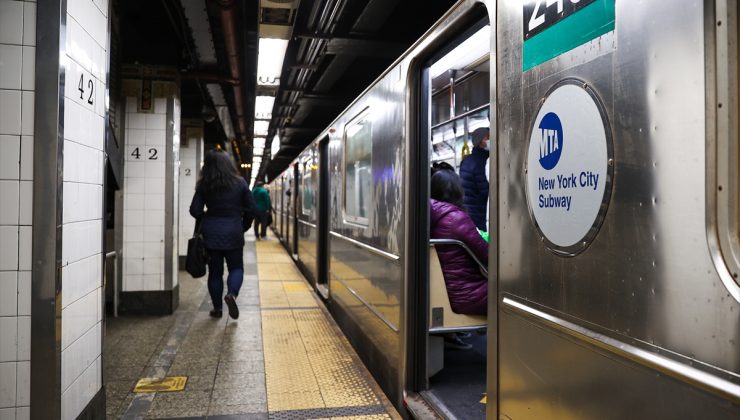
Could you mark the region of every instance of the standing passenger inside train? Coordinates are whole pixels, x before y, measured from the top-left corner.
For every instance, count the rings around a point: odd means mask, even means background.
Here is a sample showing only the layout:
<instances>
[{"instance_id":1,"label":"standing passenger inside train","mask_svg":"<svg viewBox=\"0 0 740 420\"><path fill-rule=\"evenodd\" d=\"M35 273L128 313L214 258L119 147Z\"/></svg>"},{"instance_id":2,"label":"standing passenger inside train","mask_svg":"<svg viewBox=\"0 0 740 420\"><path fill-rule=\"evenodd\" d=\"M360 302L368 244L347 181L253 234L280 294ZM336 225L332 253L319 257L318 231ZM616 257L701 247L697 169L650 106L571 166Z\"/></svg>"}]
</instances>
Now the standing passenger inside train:
<instances>
[{"instance_id":1,"label":"standing passenger inside train","mask_svg":"<svg viewBox=\"0 0 740 420\"><path fill-rule=\"evenodd\" d=\"M464 194L460 178L453 170L438 170L431 176L431 196L430 205L431 239L453 239L461 241L472 251L476 258L487 267L488 257L488 244L483 240L470 216L465 212L463 202ZM455 245L438 245L436 247L449 297L452 310L456 313L472 315L487 315L487 277L483 275L477 263L462 246Z\"/></svg>"},{"instance_id":2,"label":"standing passenger inside train","mask_svg":"<svg viewBox=\"0 0 740 420\"><path fill-rule=\"evenodd\" d=\"M470 217L478 228L483 231L488 231L486 220L487 220L487 207L489 195L489 183L486 174L486 166L489 156L489 128L478 128L472 132L472 140L474 147L472 153L463 160L460 167L460 174L465 196L464 203Z\"/></svg>"},{"instance_id":3,"label":"standing passenger inside train","mask_svg":"<svg viewBox=\"0 0 740 420\"><path fill-rule=\"evenodd\" d=\"M208 289L213 305L210 315L216 318L222 317L222 308L224 259L228 268L227 291L223 299L227 305L230 317L236 319L240 316L236 301L243 279L243 259L244 233L251 225L254 214L254 203L252 195L245 180L239 175L228 153L218 150L212 150L206 154L203 166L190 207L190 214L201 223L201 230L209 257L208 268Z\"/></svg>"},{"instance_id":4,"label":"standing passenger inside train","mask_svg":"<svg viewBox=\"0 0 740 420\"><path fill-rule=\"evenodd\" d=\"M266 233L268 222L268 213L271 208L271 204L269 194L264 187L264 183L261 181L257 181L252 192L255 203L256 209L254 232L257 239L264 238L266 237Z\"/></svg>"}]
</instances>

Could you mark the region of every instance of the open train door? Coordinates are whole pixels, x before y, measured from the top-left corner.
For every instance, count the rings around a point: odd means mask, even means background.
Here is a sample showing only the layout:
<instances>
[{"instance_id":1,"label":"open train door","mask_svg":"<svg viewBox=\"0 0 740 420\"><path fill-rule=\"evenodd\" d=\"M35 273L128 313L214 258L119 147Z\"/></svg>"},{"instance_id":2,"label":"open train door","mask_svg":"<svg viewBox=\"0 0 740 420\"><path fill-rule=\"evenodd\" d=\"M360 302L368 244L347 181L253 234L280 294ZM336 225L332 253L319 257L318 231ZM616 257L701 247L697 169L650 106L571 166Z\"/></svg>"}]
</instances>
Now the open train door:
<instances>
[{"instance_id":1,"label":"open train door","mask_svg":"<svg viewBox=\"0 0 740 420\"><path fill-rule=\"evenodd\" d=\"M430 233L430 170L434 164L459 173L464 160L474 154L479 161L478 170L487 175L489 188L481 187L480 199L486 209L486 197L490 203L488 214L496 214L496 186L495 181L496 159L494 79L492 46L494 39L485 7L479 3L444 28L435 38L418 73L417 94L418 105L414 123L419 133L409 143L410 178L419 181L409 188L408 211L414 215L409 218L407 265L409 284L408 314L410 332L407 343L410 371L409 385L413 390L405 400L412 413L418 417L426 416L425 410L431 409L443 417L473 419L496 418L496 398L487 399L487 392L495 396L497 380L496 294L496 219L483 215L478 220L479 228L491 226L488 265L470 253L471 264L477 264L488 277L488 312L495 315L487 319L485 315L470 316L454 313L450 308L445 282L435 250L437 246L457 246L436 244ZM491 160L479 137L473 143L473 132L488 132L486 138L490 138Z\"/></svg>"}]
</instances>

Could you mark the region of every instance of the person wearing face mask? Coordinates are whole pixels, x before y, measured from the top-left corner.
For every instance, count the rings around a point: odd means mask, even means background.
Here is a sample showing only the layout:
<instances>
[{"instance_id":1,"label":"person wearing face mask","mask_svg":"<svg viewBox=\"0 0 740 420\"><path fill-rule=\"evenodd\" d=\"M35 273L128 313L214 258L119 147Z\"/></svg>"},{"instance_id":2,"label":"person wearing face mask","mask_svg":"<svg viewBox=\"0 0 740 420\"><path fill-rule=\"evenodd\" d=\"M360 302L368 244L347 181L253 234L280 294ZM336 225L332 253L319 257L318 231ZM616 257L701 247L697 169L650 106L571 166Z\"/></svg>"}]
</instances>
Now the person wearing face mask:
<instances>
[{"instance_id":1,"label":"person wearing face mask","mask_svg":"<svg viewBox=\"0 0 740 420\"><path fill-rule=\"evenodd\" d=\"M466 210L478 229L487 232L486 219L487 205L489 197L489 183L486 174L486 166L489 156L489 128L478 128L472 132L473 152L462 161L460 168L460 176L464 190L464 203Z\"/></svg>"}]
</instances>

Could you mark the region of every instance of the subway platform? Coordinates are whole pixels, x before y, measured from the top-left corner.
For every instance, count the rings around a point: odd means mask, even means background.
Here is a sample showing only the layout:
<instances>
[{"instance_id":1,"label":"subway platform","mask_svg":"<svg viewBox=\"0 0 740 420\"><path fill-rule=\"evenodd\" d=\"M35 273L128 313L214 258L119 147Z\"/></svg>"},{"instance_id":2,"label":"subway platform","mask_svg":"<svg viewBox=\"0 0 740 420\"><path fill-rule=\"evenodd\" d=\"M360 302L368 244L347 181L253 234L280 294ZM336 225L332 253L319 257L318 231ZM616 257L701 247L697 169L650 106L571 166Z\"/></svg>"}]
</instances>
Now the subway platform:
<instances>
[{"instance_id":1,"label":"subway platform","mask_svg":"<svg viewBox=\"0 0 740 420\"><path fill-rule=\"evenodd\" d=\"M180 307L172 316L107 318L104 354L104 373L107 419L183 418L201 419L395 419L400 417L363 365L344 336L276 238L256 242L250 230L244 252L245 271L243 287L237 301L241 313L238 320L231 320L225 312L222 319L209 318L210 303L205 278L194 279L184 272L180 273ZM165 383L142 386L141 378L177 378ZM177 391L163 391L168 386L179 386L184 389Z\"/></svg>"}]
</instances>

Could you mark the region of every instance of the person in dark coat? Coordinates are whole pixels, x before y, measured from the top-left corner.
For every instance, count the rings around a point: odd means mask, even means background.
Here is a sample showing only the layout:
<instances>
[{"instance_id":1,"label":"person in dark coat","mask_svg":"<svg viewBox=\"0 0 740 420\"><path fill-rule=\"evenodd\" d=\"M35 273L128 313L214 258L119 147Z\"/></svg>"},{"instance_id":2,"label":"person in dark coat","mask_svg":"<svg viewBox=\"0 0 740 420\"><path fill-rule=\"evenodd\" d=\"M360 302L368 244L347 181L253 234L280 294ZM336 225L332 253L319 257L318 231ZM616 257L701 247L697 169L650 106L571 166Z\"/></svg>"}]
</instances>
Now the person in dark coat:
<instances>
[{"instance_id":1,"label":"person in dark coat","mask_svg":"<svg viewBox=\"0 0 740 420\"><path fill-rule=\"evenodd\" d=\"M261 181L257 181L252 192L256 207L255 228L254 232L257 239L265 238L268 224L268 216L271 209L271 204L269 194L264 187L264 183Z\"/></svg>"},{"instance_id":2,"label":"person in dark coat","mask_svg":"<svg viewBox=\"0 0 740 420\"><path fill-rule=\"evenodd\" d=\"M224 259L228 267L227 292L223 299L226 303L231 317L237 320L239 312L236 302L243 280L243 259L244 233L251 225L254 215L254 203L252 195L245 180L239 175L229 155L225 151L213 150L206 154L200 178L196 186L196 190L190 206L190 214L201 223L201 231L209 257L208 268L208 289L213 305L210 315L217 318L222 317L222 308Z\"/></svg>"},{"instance_id":3,"label":"person in dark coat","mask_svg":"<svg viewBox=\"0 0 740 420\"><path fill-rule=\"evenodd\" d=\"M487 217L487 207L489 196L489 183L485 171L487 161L489 157L489 132L488 128L478 128L472 132L473 150L470 155L463 160L460 167L460 174L465 195L464 202L465 208L479 230L485 231L489 231L486 223Z\"/></svg>"},{"instance_id":4,"label":"person in dark coat","mask_svg":"<svg viewBox=\"0 0 740 420\"><path fill-rule=\"evenodd\" d=\"M472 220L463 209L463 190L458 175L452 171L442 170L435 173L431 179L430 221L431 223L431 239L455 239L464 243L473 253L479 261L487 266L488 260L488 243L483 240ZM462 247L454 245L440 245L436 247L449 297L452 310L456 313L474 315L487 315L488 280L481 272L477 263Z\"/></svg>"}]
</instances>

